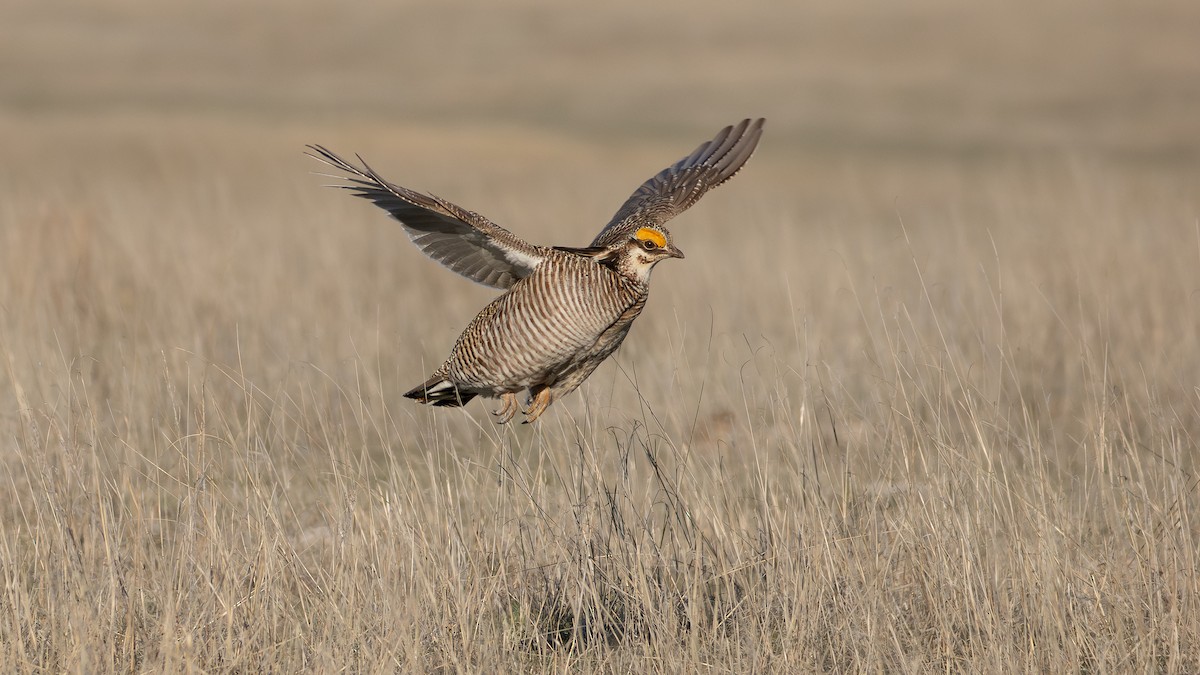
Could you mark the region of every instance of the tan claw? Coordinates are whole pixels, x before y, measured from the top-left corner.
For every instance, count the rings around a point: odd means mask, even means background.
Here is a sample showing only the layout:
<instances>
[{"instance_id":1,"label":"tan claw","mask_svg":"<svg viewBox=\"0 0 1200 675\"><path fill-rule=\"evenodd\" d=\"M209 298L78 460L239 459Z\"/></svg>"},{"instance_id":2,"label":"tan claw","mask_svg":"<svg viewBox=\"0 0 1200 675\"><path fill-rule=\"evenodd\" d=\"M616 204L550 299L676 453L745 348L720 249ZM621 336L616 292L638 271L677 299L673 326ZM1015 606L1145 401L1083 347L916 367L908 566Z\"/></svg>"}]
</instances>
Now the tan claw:
<instances>
[{"instance_id":1,"label":"tan claw","mask_svg":"<svg viewBox=\"0 0 1200 675\"><path fill-rule=\"evenodd\" d=\"M517 395L518 394L510 392L501 395L502 404L500 409L492 412L498 417L496 424L505 424L511 421L520 408Z\"/></svg>"},{"instance_id":2,"label":"tan claw","mask_svg":"<svg viewBox=\"0 0 1200 675\"><path fill-rule=\"evenodd\" d=\"M533 398L531 403L525 412L526 416L525 425L534 422L548 407L552 401L551 393L549 388L541 388Z\"/></svg>"}]
</instances>

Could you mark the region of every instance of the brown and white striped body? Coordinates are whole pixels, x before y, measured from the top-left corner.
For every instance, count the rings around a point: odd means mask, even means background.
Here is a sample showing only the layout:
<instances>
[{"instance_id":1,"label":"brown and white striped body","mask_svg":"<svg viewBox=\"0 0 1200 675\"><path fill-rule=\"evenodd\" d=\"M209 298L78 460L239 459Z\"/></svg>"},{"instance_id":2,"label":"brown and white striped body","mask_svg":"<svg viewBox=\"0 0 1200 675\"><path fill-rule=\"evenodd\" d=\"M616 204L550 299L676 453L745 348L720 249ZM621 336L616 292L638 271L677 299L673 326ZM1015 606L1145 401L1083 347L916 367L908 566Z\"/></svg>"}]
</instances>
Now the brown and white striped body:
<instances>
[{"instance_id":1,"label":"brown and white striped body","mask_svg":"<svg viewBox=\"0 0 1200 675\"><path fill-rule=\"evenodd\" d=\"M436 374L455 384L460 391L491 396L550 386L556 399L576 388L591 371L617 348L645 304L649 287L637 279L626 277L609 266L585 256L555 251L529 276L522 279L481 311L458 339L448 359Z\"/></svg>"}]
</instances>

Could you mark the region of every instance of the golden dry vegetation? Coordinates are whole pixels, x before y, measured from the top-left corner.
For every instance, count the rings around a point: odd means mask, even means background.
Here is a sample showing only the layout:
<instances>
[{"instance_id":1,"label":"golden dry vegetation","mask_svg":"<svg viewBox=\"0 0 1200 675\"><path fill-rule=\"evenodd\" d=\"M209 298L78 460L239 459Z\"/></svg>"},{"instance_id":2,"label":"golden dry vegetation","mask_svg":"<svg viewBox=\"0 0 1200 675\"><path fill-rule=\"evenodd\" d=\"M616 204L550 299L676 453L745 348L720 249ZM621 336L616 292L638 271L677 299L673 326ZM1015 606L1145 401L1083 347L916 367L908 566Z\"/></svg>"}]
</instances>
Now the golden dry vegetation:
<instances>
[{"instance_id":1,"label":"golden dry vegetation","mask_svg":"<svg viewBox=\"0 0 1200 675\"><path fill-rule=\"evenodd\" d=\"M539 3L92 2L10 3L0 12L0 533L0 671L9 672L1089 672L1200 672L1197 458L1200 425L1200 11L1194 3L885 3L599 3L571 8ZM392 180L457 201L536 241L583 245L637 184L730 121L762 114L770 121L750 167L672 225L687 258L659 266L649 306L620 353L533 427L494 427L481 403L462 411L422 408L400 397L438 363L465 322L492 295L424 259L378 210L322 186L304 143L361 153Z\"/></svg>"}]
</instances>

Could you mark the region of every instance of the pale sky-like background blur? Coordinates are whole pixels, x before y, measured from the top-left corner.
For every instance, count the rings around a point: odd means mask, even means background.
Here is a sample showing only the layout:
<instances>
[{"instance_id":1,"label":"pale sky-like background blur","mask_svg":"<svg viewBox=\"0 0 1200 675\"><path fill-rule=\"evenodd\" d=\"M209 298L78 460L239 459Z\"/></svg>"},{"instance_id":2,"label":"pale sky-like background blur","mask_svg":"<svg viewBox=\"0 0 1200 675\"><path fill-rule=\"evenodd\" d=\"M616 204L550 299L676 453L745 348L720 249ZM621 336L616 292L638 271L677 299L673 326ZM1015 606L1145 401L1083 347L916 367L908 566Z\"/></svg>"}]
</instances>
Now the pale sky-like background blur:
<instances>
[{"instance_id":1,"label":"pale sky-like background blur","mask_svg":"<svg viewBox=\"0 0 1200 675\"><path fill-rule=\"evenodd\" d=\"M1183 0L1144 2L961 3L946 0L777 3L612 2L600 3L504 2L331 2L293 1L160 3L141 0L9 2L0 11L0 117L30 119L54 116L85 126L95 117L230 119L252 124L351 124L364 120L402 125L518 127L596 138L654 134L689 139L742 116L769 117L772 144L843 152L930 155L1057 151L1096 153L1155 162L1196 161L1200 151L1200 4Z\"/></svg>"}]
</instances>

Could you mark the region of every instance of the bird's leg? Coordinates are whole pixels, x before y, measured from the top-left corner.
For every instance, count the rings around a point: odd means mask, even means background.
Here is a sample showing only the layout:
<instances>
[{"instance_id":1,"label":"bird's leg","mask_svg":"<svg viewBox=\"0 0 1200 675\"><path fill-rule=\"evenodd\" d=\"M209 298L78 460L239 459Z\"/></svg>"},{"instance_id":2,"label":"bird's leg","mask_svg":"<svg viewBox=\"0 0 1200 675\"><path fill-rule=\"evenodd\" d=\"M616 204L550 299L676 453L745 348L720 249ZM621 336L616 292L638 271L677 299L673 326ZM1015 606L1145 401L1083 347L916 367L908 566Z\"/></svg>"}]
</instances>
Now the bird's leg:
<instances>
[{"instance_id":1,"label":"bird's leg","mask_svg":"<svg viewBox=\"0 0 1200 675\"><path fill-rule=\"evenodd\" d=\"M534 422L546 409L551 404L552 400L551 391L549 387L543 387L532 397L532 401L525 412L526 416L525 425Z\"/></svg>"},{"instance_id":2,"label":"bird's leg","mask_svg":"<svg viewBox=\"0 0 1200 675\"><path fill-rule=\"evenodd\" d=\"M498 417L496 424L505 424L512 420L520 407L518 401L517 393L510 392L501 395L502 404L500 409L492 412Z\"/></svg>"}]
</instances>

